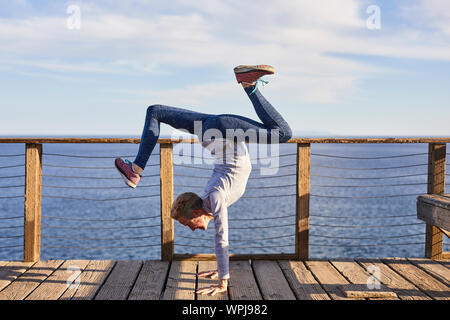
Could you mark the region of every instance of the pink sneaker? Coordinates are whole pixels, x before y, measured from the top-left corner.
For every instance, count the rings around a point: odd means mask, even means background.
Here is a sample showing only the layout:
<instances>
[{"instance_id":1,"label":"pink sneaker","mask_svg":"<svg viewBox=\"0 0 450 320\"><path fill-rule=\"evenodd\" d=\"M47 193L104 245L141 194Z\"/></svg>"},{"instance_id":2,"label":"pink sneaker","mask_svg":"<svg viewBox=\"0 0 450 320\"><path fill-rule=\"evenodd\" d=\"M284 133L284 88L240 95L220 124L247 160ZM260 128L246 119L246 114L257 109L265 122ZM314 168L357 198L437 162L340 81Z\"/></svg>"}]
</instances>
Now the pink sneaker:
<instances>
[{"instance_id":1,"label":"pink sneaker","mask_svg":"<svg viewBox=\"0 0 450 320\"><path fill-rule=\"evenodd\" d=\"M132 163L128 160L123 161L121 158L116 158L115 161L115 166L123 178L125 182L128 186L132 188L136 188L137 185L142 177L139 174L135 173L132 167Z\"/></svg>"}]
</instances>

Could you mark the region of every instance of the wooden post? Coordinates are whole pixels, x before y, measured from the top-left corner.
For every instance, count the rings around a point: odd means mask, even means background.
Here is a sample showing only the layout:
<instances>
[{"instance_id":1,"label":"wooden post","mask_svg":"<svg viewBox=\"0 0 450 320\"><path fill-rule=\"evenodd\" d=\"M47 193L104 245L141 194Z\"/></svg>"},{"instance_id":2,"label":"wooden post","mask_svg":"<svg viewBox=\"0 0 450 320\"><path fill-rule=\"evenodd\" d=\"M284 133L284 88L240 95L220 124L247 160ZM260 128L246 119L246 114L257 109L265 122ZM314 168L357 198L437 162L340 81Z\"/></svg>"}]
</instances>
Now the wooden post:
<instances>
[{"instance_id":1,"label":"wooden post","mask_svg":"<svg viewBox=\"0 0 450 320\"><path fill-rule=\"evenodd\" d=\"M296 255L299 260L308 260L309 254L309 210L310 188L310 144L297 143L297 181L296 214L296 234L295 232L296 240Z\"/></svg>"},{"instance_id":2,"label":"wooden post","mask_svg":"<svg viewBox=\"0 0 450 320\"><path fill-rule=\"evenodd\" d=\"M446 149L446 144L429 143L428 171L428 194L439 194L445 192L445 171ZM432 259L442 259L443 238L443 234L438 228L427 223L426 226L425 253L425 257Z\"/></svg>"},{"instance_id":3,"label":"wooden post","mask_svg":"<svg viewBox=\"0 0 450 320\"><path fill-rule=\"evenodd\" d=\"M174 249L174 222L170 215L171 208L173 201L173 160L172 156L173 150L173 143L160 143L160 179L161 225L161 260L168 261L173 259Z\"/></svg>"},{"instance_id":4,"label":"wooden post","mask_svg":"<svg viewBox=\"0 0 450 320\"><path fill-rule=\"evenodd\" d=\"M41 191L42 187L41 183L42 175L42 144L26 143L25 186L24 220L24 262L34 262L40 260L40 246L41 224Z\"/></svg>"}]
</instances>

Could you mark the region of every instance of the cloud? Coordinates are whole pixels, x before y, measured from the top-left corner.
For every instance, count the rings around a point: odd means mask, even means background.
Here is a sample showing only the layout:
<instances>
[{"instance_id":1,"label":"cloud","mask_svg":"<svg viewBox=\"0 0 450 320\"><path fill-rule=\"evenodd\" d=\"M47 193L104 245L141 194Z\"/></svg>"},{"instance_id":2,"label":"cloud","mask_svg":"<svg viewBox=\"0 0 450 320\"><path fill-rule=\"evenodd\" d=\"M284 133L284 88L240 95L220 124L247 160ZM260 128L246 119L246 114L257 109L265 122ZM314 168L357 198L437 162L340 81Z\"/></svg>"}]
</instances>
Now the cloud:
<instances>
[{"instance_id":1,"label":"cloud","mask_svg":"<svg viewBox=\"0 0 450 320\"><path fill-rule=\"evenodd\" d=\"M71 30L66 27L67 15L63 6L59 12L53 7L52 14L0 19L0 66L14 68L38 68L53 72L68 73L75 72L88 74L97 73L126 74L140 73L151 75L179 68L210 68L214 70L228 70L236 64L265 62L275 65L282 76L275 86L293 89L290 96L313 102L328 102L339 101L357 87L360 80L379 71L363 63L330 55L334 53L369 55L401 58L450 60L450 48L438 41L449 34L448 4L434 0L420 1L416 7L407 9L410 15L404 18L412 21L421 12L434 21L432 25L436 32L431 35L418 28L400 28L393 30L370 31L366 29L365 20L367 16L364 5L355 0L285 1L282 6L278 1L262 0L258 2L231 0L205 0L199 1L177 0L172 2L136 0L126 3L115 1L80 1L81 15L81 30ZM213 94L221 95L221 84L209 88ZM176 88L172 94L183 96Z\"/></svg>"}]
</instances>

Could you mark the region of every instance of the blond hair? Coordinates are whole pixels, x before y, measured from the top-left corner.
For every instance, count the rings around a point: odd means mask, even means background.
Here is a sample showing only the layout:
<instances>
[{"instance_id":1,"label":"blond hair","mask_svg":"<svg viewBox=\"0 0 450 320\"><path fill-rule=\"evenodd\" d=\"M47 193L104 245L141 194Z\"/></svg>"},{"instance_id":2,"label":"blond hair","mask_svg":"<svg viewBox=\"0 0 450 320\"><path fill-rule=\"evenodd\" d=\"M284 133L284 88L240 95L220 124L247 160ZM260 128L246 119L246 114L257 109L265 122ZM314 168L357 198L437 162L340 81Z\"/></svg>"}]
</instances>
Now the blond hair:
<instances>
[{"instance_id":1,"label":"blond hair","mask_svg":"<svg viewBox=\"0 0 450 320\"><path fill-rule=\"evenodd\" d=\"M176 220L181 217L188 219L192 219L192 210L198 210L202 208L203 202L201 198L196 194L192 192L186 192L179 195L176 199L172 205L171 210L171 217Z\"/></svg>"}]
</instances>

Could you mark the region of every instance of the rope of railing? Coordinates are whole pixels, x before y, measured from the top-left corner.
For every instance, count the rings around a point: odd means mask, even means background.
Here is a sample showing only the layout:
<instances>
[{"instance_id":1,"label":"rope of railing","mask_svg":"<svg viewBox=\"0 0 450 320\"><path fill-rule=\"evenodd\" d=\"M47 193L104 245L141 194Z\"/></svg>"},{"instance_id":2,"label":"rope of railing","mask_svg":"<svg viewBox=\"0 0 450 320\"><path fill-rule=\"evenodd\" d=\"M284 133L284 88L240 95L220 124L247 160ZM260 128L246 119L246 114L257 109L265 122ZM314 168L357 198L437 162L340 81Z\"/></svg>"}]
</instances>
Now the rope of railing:
<instances>
[{"instance_id":1,"label":"rope of railing","mask_svg":"<svg viewBox=\"0 0 450 320\"><path fill-rule=\"evenodd\" d=\"M0 176L0 179L4 179L15 178L21 178L26 176L24 175L17 175L13 176Z\"/></svg>"},{"instance_id":2,"label":"rope of railing","mask_svg":"<svg viewBox=\"0 0 450 320\"><path fill-rule=\"evenodd\" d=\"M14 185L10 186L0 186L0 189L11 188L25 187L25 185Z\"/></svg>"},{"instance_id":3,"label":"rope of railing","mask_svg":"<svg viewBox=\"0 0 450 320\"><path fill-rule=\"evenodd\" d=\"M274 237L269 237L253 239L230 239L227 241L232 242L241 242L254 241L258 241L269 240L286 238L295 236L295 234L291 234L293 235L278 236ZM214 241L214 239L212 238L206 238L192 237L179 235L176 237L182 238L195 240L208 241Z\"/></svg>"},{"instance_id":4,"label":"rope of railing","mask_svg":"<svg viewBox=\"0 0 450 320\"><path fill-rule=\"evenodd\" d=\"M123 180L123 178L103 177L82 176L68 176L52 175L44 174L41 176L46 177L67 178L80 179L84 179L103 180ZM161 175L157 174L153 174L155 175L146 175L141 177L158 177Z\"/></svg>"},{"instance_id":5,"label":"rope of railing","mask_svg":"<svg viewBox=\"0 0 450 320\"><path fill-rule=\"evenodd\" d=\"M262 158L258 157L250 157L255 160L266 160L276 158L281 158L281 157L297 155L297 153L291 153L287 154L277 155L275 156ZM176 154L173 155L176 157L186 157L200 159L214 160L215 158L210 156L206 157L200 157L192 155ZM251 154L249 155L251 156Z\"/></svg>"},{"instance_id":6,"label":"rope of railing","mask_svg":"<svg viewBox=\"0 0 450 320\"><path fill-rule=\"evenodd\" d=\"M0 155L0 157L14 157L25 156L25 154L14 154L10 155Z\"/></svg>"},{"instance_id":7,"label":"rope of railing","mask_svg":"<svg viewBox=\"0 0 450 320\"><path fill-rule=\"evenodd\" d=\"M60 189L83 189L81 190L88 189L102 190L117 189L129 189L129 187L127 186L122 186L118 187L114 186L104 187L91 187L85 186L81 187L63 186L59 186L47 185L43 184L42 187ZM159 184L155 184L153 185L139 185L139 188L155 187L159 187L161 185Z\"/></svg>"},{"instance_id":8,"label":"rope of railing","mask_svg":"<svg viewBox=\"0 0 450 320\"><path fill-rule=\"evenodd\" d=\"M117 169L113 166L103 167L95 167L77 166L65 166L49 164L44 164L41 166L46 167L62 168L77 169ZM161 166L158 164L150 164L146 166L148 167L157 166Z\"/></svg>"},{"instance_id":9,"label":"rope of railing","mask_svg":"<svg viewBox=\"0 0 450 320\"><path fill-rule=\"evenodd\" d=\"M19 219L23 219L23 216L16 216L14 217L0 217L0 220L6 220Z\"/></svg>"},{"instance_id":10,"label":"rope of railing","mask_svg":"<svg viewBox=\"0 0 450 320\"><path fill-rule=\"evenodd\" d=\"M0 239L5 239L16 238L20 238L24 236L23 233L22 235L6 236L0 236Z\"/></svg>"},{"instance_id":11,"label":"rope of railing","mask_svg":"<svg viewBox=\"0 0 450 320\"><path fill-rule=\"evenodd\" d=\"M372 247L389 246L393 246L412 245L423 245L423 243L401 243L383 244L379 244L359 245L335 245L321 244L317 244L311 243L308 245L312 246L323 247L343 247L341 248L347 247L351 248L352 247Z\"/></svg>"},{"instance_id":12,"label":"rope of railing","mask_svg":"<svg viewBox=\"0 0 450 320\"><path fill-rule=\"evenodd\" d=\"M402 178L418 176L429 175L426 173L422 173L424 174L413 174L396 176L378 177L346 177L332 176L328 176L313 174L311 174L311 177L332 178L333 179L352 180L376 180L387 179Z\"/></svg>"},{"instance_id":13,"label":"rope of railing","mask_svg":"<svg viewBox=\"0 0 450 320\"><path fill-rule=\"evenodd\" d=\"M292 247L296 245L268 245L264 246L237 246L239 247L233 246L232 249L238 249L243 248L247 249L251 248L256 249L276 248L283 247ZM204 248L214 248L211 246L191 245L189 245L177 243L175 243L175 246L193 247Z\"/></svg>"},{"instance_id":14,"label":"rope of railing","mask_svg":"<svg viewBox=\"0 0 450 320\"><path fill-rule=\"evenodd\" d=\"M352 170L380 170L397 169L408 168L413 167L426 166L429 164L420 164L410 165L391 167L385 167L365 168L350 168L344 167L328 166L313 164L311 164L311 167L329 168L333 169Z\"/></svg>"},{"instance_id":15,"label":"rope of railing","mask_svg":"<svg viewBox=\"0 0 450 320\"><path fill-rule=\"evenodd\" d=\"M397 184L377 185L325 185L315 184L311 184L311 186L318 187L326 187L345 188L365 188L384 187L403 186L423 185L427 185L427 183L425 182L423 183L415 183Z\"/></svg>"},{"instance_id":16,"label":"rope of railing","mask_svg":"<svg viewBox=\"0 0 450 320\"><path fill-rule=\"evenodd\" d=\"M4 196L0 197L0 199L11 199L18 198L22 198L25 196L23 195L19 195L17 196Z\"/></svg>"},{"instance_id":17,"label":"rope of railing","mask_svg":"<svg viewBox=\"0 0 450 320\"><path fill-rule=\"evenodd\" d=\"M292 184L288 185L282 185L270 186L252 187L246 187L246 189L268 189L273 188L290 187L294 187L297 185L295 184ZM205 186L196 186L188 185L174 184L174 186L184 187L193 188L205 188Z\"/></svg>"},{"instance_id":18,"label":"rope of railing","mask_svg":"<svg viewBox=\"0 0 450 320\"><path fill-rule=\"evenodd\" d=\"M371 219L390 218L399 218L410 217L414 217L418 216L416 214L406 215L383 216L367 216L363 217L353 216L336 216L322 215L310 214L310 217L326 218L349 219Z\"/></svg>"},{"instance_id":19,"label":"rope of railing","mask_svg":"<svg viewBox=\"0 0 450 320\"><path fill-rule=\"evenodd\" d=\"M53 153L49 153L43 152L42 155L51 156L69 157L78 158L85 158L104 159L114 159L118 157L125 158L133 158L137 156L135 155L111 156L100 156L80 155L75 155L65 154ZM152 153L152 155L159 155L159 153Z\"/></svg>"},{"instance_id":20,"label":"rope of railing","mask_svg":"<svg viewBox=\"0 0 450 320\"><path fill-rule=\"evenodd\" d=\"M208 168L192 166L178 164L174 164L174 167L181 167L195 169L206 170L210 171L214 168ZM298 164L288 164L286 165L281 165L277 166L277 168L292 167L296 166ZM257 167L256 169L258 169Z\"/></svg>"},{"instance_id":21,"label":"rope of railing","mask_svg":"<svg viewBox=\"0 0 450 320\"><path fill-rule=\"evenodd\" d=\"M138 229L145 228L160 227L160 225L155 225L135 226L131 226L111 227L80 227L76 226L72 227L56 226L51 226L43 225L42 228L47 229L61 229L68 230L66 229L72 230L76 229L87 230L100 230L129 229Z\"/></svg>"},{"instance_id":22,"label":"rope of railing","mask_svg":"<svg viewBox=\"0 0 450 320\"><path fill-rule=\"evenodd\" d=\"M42 198L50 198L61 199L74 200L87 201L104 202L122 200L138 199L154 197L158 197L161 195L157 194L152 195L138 196L132 197L128 197L114 198L104 199L86 198L68 197L62 196L46 195L42 195Z\"/></svg>"},{"instance_id":23,"label":"rope of railing","mask_svg":"<svg viewBox=\"0 0 450 320\"><path fill-rule=\"evenodd\" d=\"M132 237L112 238L90 238L74 237L60 236L56 236L42 235L42 237L46 238L61 239L78 240L97 241L107 241L134 240L138 240L150 238L160 237L160 235L143 236L137 237Z\"/></svg>"},{"instance_id":24,"label":"rope of railing","mask_svg":"<svg viewBox=\"0 0 450 320\"><path fill-rule=\"evenodd\" d=\"M160 215L150 216L146 217L130 218L108 219L94 219L76 218L72 218L60 217L43 215L42 217L45 218L53 219L57 220L76 221L89 221L94 222L92 221L101 222L109 222L126 221L145 220L153 218L160 218Z\"/></svg>"},{"instance_id":25,"label":"rope of railing","mask_svg":"<svg viewBox=\"0 0 450 320\"><path fill-rule=\"evenodd\" d=\"M22 245L18 245L4 246L0 246L0 249L14 248L23 247L23 243Z\"/></svg>"},{"instance_id":26,"label":"rope of railing","mask_svg":"<svg viewBox=\"0 0 450 320\"><path fill-rule=\"evenodd\" d=\"M312 156L314 156L328 157L335 158L347 159L364 160L369 160L386 159L397 158L414 156L423 155L428 155L428 153L420 153L401 155L388 156L376 157L353 157L343 156L331 155L315 153L311 153Z\"/></svg>"},{"instance_id":27,"label":"rope of railing","mask_svg":"<svg viewBox=\"0 0 450 320\"><path fill-rule=\"evenodd\" d=\"M425 225L425 223L413 223L407 224L387 225L376 225L372 226L368 225L328 225L316 224L310 223L310 226L324 227L335 228L384 228L397 227L404 226L421 225Z\"/></svg>"},{"instance_id":28,"label":"rope of railing","mask_svg":"<svg viewBox=\"0 0 450 320\"><path fill-rule=\"evenodd\" d=\"M418 194L404 194L392 195L372 196L338 196L324 195L310 194L311 197L327 198L344 199L366 199L385 198L399 197L410 196L418 196Z\"/></svg>"},{"instance_id":29,"label":"rope of railing","mask_svg":"<svg viewBox=\"0 0 450 320\"><path fill-rule=\"evenodd\" d=\"M0 166L0 169L14 168L19 167L23 167L26 165L24 164L20 164L18 165L2 166Z\"/></svg>"},{"instance_id":30,"label":"rope of railing","mask_svg":"<svg viewBox=\"0 0 450 320\"><path fill-rule=\"evenodd\" d=\"M294 215L285 215L287 216L269 217L258 217L257 220L263 220L280 219L294 217L296 216ZM256 219L254 218L230 218L227 220L232 221L253 221Z\"/></svg>"},{"instance_id":31,"label":"rope of railing","mask_svg":"<svg viewBox=\"0 0 450 320\"><path fill-rule=\"evenodd\" d=\"M355 240L366 240L383 239L402 238L407 237L422 236L426 234L424 233L419 233L417 234L411 234L396 236L391 236L371 237L341 237L333 236L319 235L311 234L308 236L312 237L323 238L336 239Z\"/></svg>"},{"instance_id":32,"label":"rope of railing","mask_svg":"<svg viewBox=\"0 0 450 320\"><path fill-rule=\"evenodd\" d=\"M21 228L25 227L22 225L18 225L20 226L14 226L0 227L0 229L10 229Z\"/></svg>"},{"instance_id":33,"label":"rope of railing","mask_svg":"<svg viewBox=\"0 0 450 320\"><path fill-rule=\"evenodd\" d=\"M295 226L295 224L286 224L284 225L280 225L262 226L257 226L239 227L229 227L230 230L243 229L261 229L272 228L289 227Z\"/></svg>"},{"instance_id":34,"label":"rope of railing","mask_svg":"<svg viewBox=\"0 0 450 320\"><path fill-rule=\"evenodd\" d=\"M64 246L54 246L42 244L41 246L43 247L50 248L58 248L69 249L88 250L93 250L112 249L118 249L137 248L142 248L160 246L159 242L158 244L141 245L137 246L117 246L97 247L84 247Z\"/></svg>"}]
</instances>

